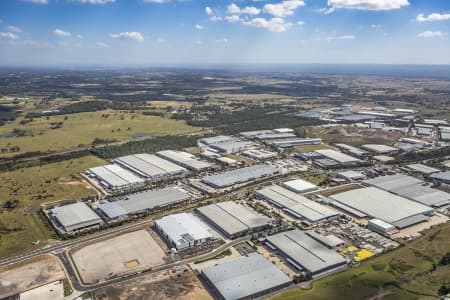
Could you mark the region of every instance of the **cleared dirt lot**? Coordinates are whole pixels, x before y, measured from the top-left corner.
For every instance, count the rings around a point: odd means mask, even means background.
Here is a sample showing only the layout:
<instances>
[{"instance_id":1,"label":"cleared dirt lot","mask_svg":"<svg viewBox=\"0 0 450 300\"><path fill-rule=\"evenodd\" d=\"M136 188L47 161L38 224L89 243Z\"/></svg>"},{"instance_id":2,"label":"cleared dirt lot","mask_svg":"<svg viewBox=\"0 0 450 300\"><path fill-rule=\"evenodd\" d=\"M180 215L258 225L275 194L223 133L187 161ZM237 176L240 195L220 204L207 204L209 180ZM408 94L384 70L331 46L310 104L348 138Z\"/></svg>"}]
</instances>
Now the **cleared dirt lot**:
<instances>
[{"instance_id":1,"label":"cleared dirt lot","mask_svg":"<svg viewBox=\"0 0 450 300\"><path fill-rule=\"evenodd\" d=\"M164 263L167 249L155 233L149 230L144 229L124 234L113 238L88 245L74 251L71 255L84 283L94 283L100 281L105 280L108 274L122 274L150 268Z\"/></svg>"},{"instance_id":2,"label":"cleared dirt lot","mask_svg":"<svg viewBox=\"0 0 450 300\"><path fill-rule=\"evenodd\" d=\"M186 272L176 272L178 273L167 272L156 274L151 274L126 282L114 285L94 291L94 300L124 300L128 299L139 300L147 300L159 299L164 300L168 299L187 300L212 300L212 298L198 279L190 270Z\"/></svg>"},{"instance_id":3,"label":"cleared dirt lot","mask_svg":"<svg viewBox=\"0 0 450 300\"><path fill-rule=\"evenodd\" d=\"M9 296L14 295L33 288L39 286L62 279L65 277L64 271L56 258L49 256L44 256L19 264L0 268L0 299Z\"/></svg>"}]
</instances>

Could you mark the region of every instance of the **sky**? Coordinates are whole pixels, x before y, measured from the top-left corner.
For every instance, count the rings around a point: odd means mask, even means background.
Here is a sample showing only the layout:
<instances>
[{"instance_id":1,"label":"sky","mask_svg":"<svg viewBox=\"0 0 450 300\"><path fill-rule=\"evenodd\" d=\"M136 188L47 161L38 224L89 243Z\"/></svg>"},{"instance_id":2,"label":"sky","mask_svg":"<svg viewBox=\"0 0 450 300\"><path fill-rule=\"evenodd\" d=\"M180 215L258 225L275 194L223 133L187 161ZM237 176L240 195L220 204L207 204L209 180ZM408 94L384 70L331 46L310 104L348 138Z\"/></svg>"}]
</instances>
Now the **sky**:
<instances>
[{"instance_id":1,"label":"sky","mask_svg":"<svg viewBox=\"0 0 450 300\"><path fill-rule=\"evenodd\" d=\"M36 66L53 65L180 65L266 63L284 64L329 63L357 64L362 63L387 64L450 64L450 0L214 0L0 0L0 65Z\"/></svg>"}]
</instances>

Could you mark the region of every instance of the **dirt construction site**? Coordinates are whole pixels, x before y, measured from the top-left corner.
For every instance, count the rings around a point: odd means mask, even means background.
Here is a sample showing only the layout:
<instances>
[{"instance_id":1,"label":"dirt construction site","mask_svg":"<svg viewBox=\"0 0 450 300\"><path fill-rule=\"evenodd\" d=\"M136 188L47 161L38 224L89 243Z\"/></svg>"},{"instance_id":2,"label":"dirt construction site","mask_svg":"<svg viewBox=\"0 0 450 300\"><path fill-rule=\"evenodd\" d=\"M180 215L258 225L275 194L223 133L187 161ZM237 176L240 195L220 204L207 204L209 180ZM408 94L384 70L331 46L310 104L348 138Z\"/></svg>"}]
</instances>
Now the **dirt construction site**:
<instances>
[{"instance_id":1,"label":"dirt construction site","mask_svg":"<svg viewBox=\"0 0 450 300\"><path fill-rule=\"evenodd\" d=\"M63 279L65 275L63 270L57 259L51 256L41 256L31 260L18 264L0 268L0 299L14 295L31 289L45 284Z\"/></svg>"},{"instance_id":2,"label":"dirt construction site","mask_svg":"<svg viewBox=\"0 0 450 300\"><path fill-rule=\"evenodd\" d=\"M74 250L71 254L74 263L84 283L96 283L115 276L134 272L146 269L166 263L166 254L168 249L165 245L153 231L145 229L136 231L127 233L102 241L93 243Z\"/></svg>"},{"instance_id":3,"label":"dirt construction site","mask_svg":"<svg viewBox=\"0 0 450 300\"><path fill-rule=\"evenodd\" d=\"M139 300L152 300L159 299L164 300L168 299L187 300L213 300L199 280L193 273L193 272L183 268L176 271L172 270L156 274L150 274L145 276L97 290L93 294L95 300L124 300L128 299Z\"/></svg>"}]
</instances>

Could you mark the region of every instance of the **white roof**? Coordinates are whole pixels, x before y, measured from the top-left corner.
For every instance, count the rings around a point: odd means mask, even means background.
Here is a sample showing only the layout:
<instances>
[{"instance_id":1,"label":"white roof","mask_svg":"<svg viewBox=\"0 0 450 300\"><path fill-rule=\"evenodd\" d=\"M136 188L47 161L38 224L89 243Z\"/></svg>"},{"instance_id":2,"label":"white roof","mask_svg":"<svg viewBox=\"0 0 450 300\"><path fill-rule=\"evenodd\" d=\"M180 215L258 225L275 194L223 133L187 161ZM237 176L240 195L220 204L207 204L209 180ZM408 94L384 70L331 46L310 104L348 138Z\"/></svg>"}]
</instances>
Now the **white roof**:
<instances>
[{"instance_id":1,"label":"white roof","mask_svg":"<svg viewBox=\"0 0 450 300\"><path fill-rule=\"evenodd\" d=\"M333 199L343 204L366 214L375 218L377 218L389 223L394 223L413 216L432 212L431 208L400 196L395 195L389 192L373 187L367 187L353 190L329 196Z\"/></svg>"},{"instance_id":2,"label":"white roof","mask_svg":"<svg viewBox=\"0 0 450 300\"><path fill-rule=\"evenodd\" d=\"M398 151L398 149L387 145L379 144L366 144L361 146L362 148L367 150L370 151L378 153L388 153Z\"/></svg>"},{"instance_id":3,"label":"white roof","mask_svg":"<svg viewBox=\"0 0 450 300\"><path fill-rule=\"evenodd\" d=\"M300 192L314 190L318 188L315 184L309 182L302 179L294 179L296 180L287 181L282 183L282 185L295 192Z\"/></svg>"},{"instance_id":4,"label":"white roof","mask_svg":"<svg viewBox=\"0 0 450 300\"><path fill-rule=\"evenodd\" d=\"M155 155L143 153L139 154L125 156L117 158L115 161L120 164L126 167L143 176L148 177L154 177L171 174L177 173L188 172L185 168L179 166L171 162L161 158Z\"/></svg>"},{"instance_id":5,"label":"white roof","mask_svg":"<svg viewBox=\"0 0 450 300\"><path fill-rule=\"evenodd\" d=\"M341 163L345 163L360 162L361 160L338 151L330 149L323 149L319 150L313 151L320 154L321 155Z\"/></svg>"},{"instance_id":6,"label":"white roof","mask_svg":"<svg viewBox=\"0 0 450 300\"><path fill-rule=\"evenodd\" d=\"M169 150L163 150L165 151L161 151L157 152L157 154L163 157L173 161L194 170L200 170L209 168L213 165L211 163L199 160L193 155L189 153L181 151Z\"/></svg>"},{"instance_id":7,"label":"white roof","mask_svg":"<svg viewBox=\"0 0 450 300\"><path fill-rule=\"evenodd\" d=\"M144 180L135 175L131 172L117 165L112 164L110 165L100 166L89 169L89 171L95 175L96 177L105 182L110 186L119 187L128 185L139 184L144 182Z\"/></svg>"},{"instance_id":8,"label":"white roof","mask_svg":"<svg viewBox=\"0 0 450 300\"><path fill-rule=\"evenodd\" d=\"M188 244L190 239L195 240L202 240L212 238L213 236L206 224L205 224L199 219L190 213L180 213L166 216L156 221L156 223L178 247Z\"/></svg>"}]
</instances>

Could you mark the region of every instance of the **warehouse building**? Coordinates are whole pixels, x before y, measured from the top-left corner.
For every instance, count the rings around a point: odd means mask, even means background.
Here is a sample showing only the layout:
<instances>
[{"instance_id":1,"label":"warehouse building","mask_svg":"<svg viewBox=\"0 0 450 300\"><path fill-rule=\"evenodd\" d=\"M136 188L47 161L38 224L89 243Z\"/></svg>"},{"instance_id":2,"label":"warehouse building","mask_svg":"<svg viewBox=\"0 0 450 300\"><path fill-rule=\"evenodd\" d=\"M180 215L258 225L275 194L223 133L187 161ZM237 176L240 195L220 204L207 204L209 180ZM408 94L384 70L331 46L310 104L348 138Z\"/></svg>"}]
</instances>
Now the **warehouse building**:
<instances>
[{"instance_id":1,"label":"warehouse building","mask_svg":"<svg viewBox=\"0 0 450 300\"><path fill-rule=\"evenodd\" d=\"M262 141L266 140L281 139L296 138L296 134L294 133L287 132L285 133L281 133L275 132L273 133L269 133L258 135L255 138Z\"/></svg>"},{"instance_id":2,"label":"warehouse building","mask_svg":"<svg viewBox=\"0 0 450 300\"><path fill-rule=\"evenodd\" d=\"M198 142L201 145L210 145L219 143L228 142L236 140L237 139L231 136L219 135L220 136L208 137L199 139Z\"/></svg>"},{"instance_id":3,"label":"warehouse building","mask_svg":"<svg viewBox=\"0 0 450 300\"><path fill-rule=\"evenodd\" d=\"M52 219L56 220L58 227L62 227L64 231L69 233L78 230L94 226L103 223L102 219L86 204L83 202L76 202L76 203L60 206L54 208L50 210L50 214Z\"/></svg>"},{"instance_id":4,"label":"warehouse building","mask_svg":"<svg viewBox=\"0 0 450 300\"><path fill-rule=\"evenodd\" d=\"M324 235L325 234L320 234L312 230L308 230L310 231L306 231L306 234L317 241L324 245L330 249L337 249L342 247L345 246L346 242L340 238L332 234Z\"/></svg>"},{"instance_id":5,"label":"warehouse building","mask_svg":"<svg viewBox=\"0 0 450 300\"><path fill-rule=\"evenodd\" d=\"M99 210L110 219L116 219L125 217L132 214L135 214L149 210L174 205L187 200L190 199L190 195L186 192L178 187L169 187L159 190L148 190L132 194L117 197L110 199L106 202L98 205Z\"/></svg>"},{"instance_id":6,"label":"warehouse building","mask_svg":"<svg viewBox=\"0 0 450 300\"><path fill-rule=\"evenodd\" d=\"M442 207L450 204L450 194L424 185L424 181L413 177L401 174L396 174L394 175L384 176L371 179L363 182L365 185L372 186L382 189L417 202L429 206L436 208Z\"/></svg>"},{"instance_id":7,"label":"warehouse building","mask_svg":"<svg viewBox=\"0 0 450 300\"><path fill-rule=\"evenodd\" d=\"M348 170L350 171L346 171L337 173L337 177L340 178L344 179L347 181L354 181L363 180L365 177L363 173L358 171Z\"/></svg>"},{"instance_id":8,"label":"warehouse building","mask_svg":"<svg viewBox=\"0 0 450 300\"><path fill-rule=\"evenodd\" d=\"M167 177L174 177L184 175L187 171L186 169L171 162L161 158L155 155L143 153L143 154L130 155L117 158L113 161L145 178L152 179L161 179Z\"/></svg>"},{"instance_id":9,"label":"warehouse building","mask_svg":"<svg viewBox=\"0 0 450 300\"><path fill-rule=\"evenodd\" d=\"M342 166L357 165L362 163L363 161L359 159L354 157L335 150L329 149L323 149L314 151L316 155L311 158L314 164L324 168L332 168Z\"/></svg>"},{"instance_id":10,"label":"warehouse building","mask_svg":"<svg viewBox=\"0 0 450 300\"><path fill-rule=\"evenodd\" d=\"M380 163L388 163L395 160L395 158L389 156L383 155L376 155L372 157L372 159Z\"/></svg>"},{"instance_id":11,"label":"warehouse building","mask_svg":"<svg viewBox=\"0 0 450 300\"><path fill-rule=\"evenodd\" d=\"M177 164L190 170L196 172L200 172L211 168L214 164L196 159L195 156L189 153L181 151L167 150L157 152L157 155L172 162Z\"/></svg>"},{"instance_id":12,"label":"warehouse building","mask_svg":"<svg viewBox=\"0 0 450 300\"><path fill-rule=\"evenodd\" d=\"M409 172L415 173L419 173L424 175L428 175L439 172L441 170L431 167L421 164L408 164L403 168Z\"/></svg>"},{"instance_id":13,"label":"warehouse building","mask_svg":"<svg viewBox=\"0 0 450 300\"><path fill-rule=\"evenodd\" d=\"M253 299L259 298L291 284L290 278L263 256L255 252L245 256L241 256L214 266L204 268L201 272L202 277L213 290L214 298L226 300Z\"/></svg>"},{"instance_id":14,"label":"warehouse building","mask_svg":"<svg viewBox=\"0 0 450 300\"><path fill-rule=\"evenodd\" d=\"M269 151L262 149L249 149L251 150L244 151L243 150L242 155L246 156L252 159L259 160L264 160L274 158L278 156L279 155L275 152Z\"/></svg>"},{"instance_id":15,"label":"warehouse building","mask_svg":"<svg viewBox=\"0 0 450 300\"><path fill-rule=\"evenodd\" d=\"M317 145L322 143L322 139L318 138L301 138L297 139L290 139L286 140L274 141L271 145L278 148L286 148L304 145Z\"/></svg>"},{"instance_id":16,"label":"warehouse building","mask_svg":"<svg viewBox=\"0 0 450 300\"><path fill-rule=\"evenodd\" d=\"M381 220L377 219L372 219L368 221L368 228L383 234L388 234L395 231L396 229L394 226Z\"/></svg>"},{"instance_id":17,"label":"warehouse building","mask_svg":"<svg viewBox=\"0 0 450 300\"><path fill-rule=\"evenodd\" d=\"M441 172L430 175L428 178L431 181L440 182L448 184L450 184L450 171L444 171L446 172Z\"/></svg>"},{"instance_id":18,"label":"warehouse building","mask_svg":"<svg viewBox=\"0 0 450 300\"><path fill-rule=\"evenodd\" d=\"M393 194L383 190L373 187L367 187L336 194L329 197L333 200L331 204L359 218L376 218L393 225L398 228L405 228L427 220L433 213L433 209L421 204Z\"/></svg>"},{"instance_id":19,"label":"warehouse building","mask_svg":"<svg viewBox=\"0 0 450 300\"><path fill-rule=\"evenodd\" d=\"M226 201L197 208L197 211L210 223L228 238L234 238L262 230L268 227L271 219L263 215L257 213L252 209L236 203L232 201Z\"/></svg>"},{"instance_id":20,"label":"warehouse building","mask_svg":"<svg viewBox=\"0 0 450 300\"><path fill-rule=\"evenodd\" d=\"M84 173L90 178L95 178L98 182L102 186L107 189L112 191L130 188L136 186L144 184L145 180L135 175L131 172L114 164L110 164L112 165L108 165L91 168Z\"/></svg>"},{"instance_id":21,"label":"warehouse building","mask_svg":"<svg viewBox=\"0 0 450 300\"><path fill-rule=\"evenodd\" d=\"M183 250L185 249L203 245L214 240L214 236L208 226L201 221L200 219L189 213L181 213L166 216L160 219L155 221L155 227L168 242L170 247L174 247L178 250Z\"/></svg>"},{"instance_id":22,"label":"warehouse building","mask_svg":"<svg viewBox=\"0 0 450 300\"><path fill-rule=\"evenodd\" d=\"M373 153L380 154L393 154L399 152L399 149L390 146L379 144L366 144L361 146L362 149L369 151Z\"/></svg>"},{"instance_id":23,"label":"warehouse building","mask_svg":"<svg viewBox=\"0 0 450 300\"><path fill-rule=\"evenodd\" d=\"M345 144L336 144L335 146L345 153L358 157L364 157L369 155L369 152L353 146Z\"/></svg>"},{"instance_id":24,"label":"warehouse building","mask_svg":"<svg viewBox=\"0 0 450 300\"><path fill-rule=\"evenodd\" d=\"M235 185L258 179L275 175L279 172L278 168L267 164L261 164L252 166L229 171L221 173L215 175L207 176L202 179L202 182L206 184L215 188L224 188Z\"/></svg>"},{"instance_id":25,"label":"warehouse building","mask_svg":"<svg viewBox=\"0 0 450 300\"><path fill-rule=\"evenodd\" d=\"M314 191L318 189L318 186L310 182L300 179L294 179L296 180L292 180L284 182L281 185L286 188L296 193L304 193Z\"/></svg>"},{"instance_id":26,"label":"warehouse building","mask_svg":"<svg viewBox=\"0 0 450 300\"><path fill-rule=\"evenodd\" d=\"M232 141L223 142L209 145L209 148L213 149L223 154L229 154L238 153L242 151L246 150L255 145L254 143L250 141L240 140L230 140Z\"/></svg>"},{"instance_id":27,"label":"warehouse building","mask_svg":"<svg viewBox=\"0 0 450 300\"><path fill-rule=\"evenodd\" d=\"M293 266L298 270L302 272L306 271L311 273L314 276L344 268L347 266L347 261L337 253L300 230L299 229L283 232L270 236L266 237L266 243L269 248L279 251L284 258Z\"/></svg>"},{"instance_id":28,"label":"warehouse building","mask_svg":"<svg viewBox=\"0 0 450 300\"><path fill-rule=\"evenodd\" d=\"M276 185L274 185L260 190L255 193L258 197L267 201L273 205L284 210L287 213L309 224L314 224L332 219L338 217L339 214L323 205L308 199L302 196L284 188Z\"/></svg>"}]
</instances>

